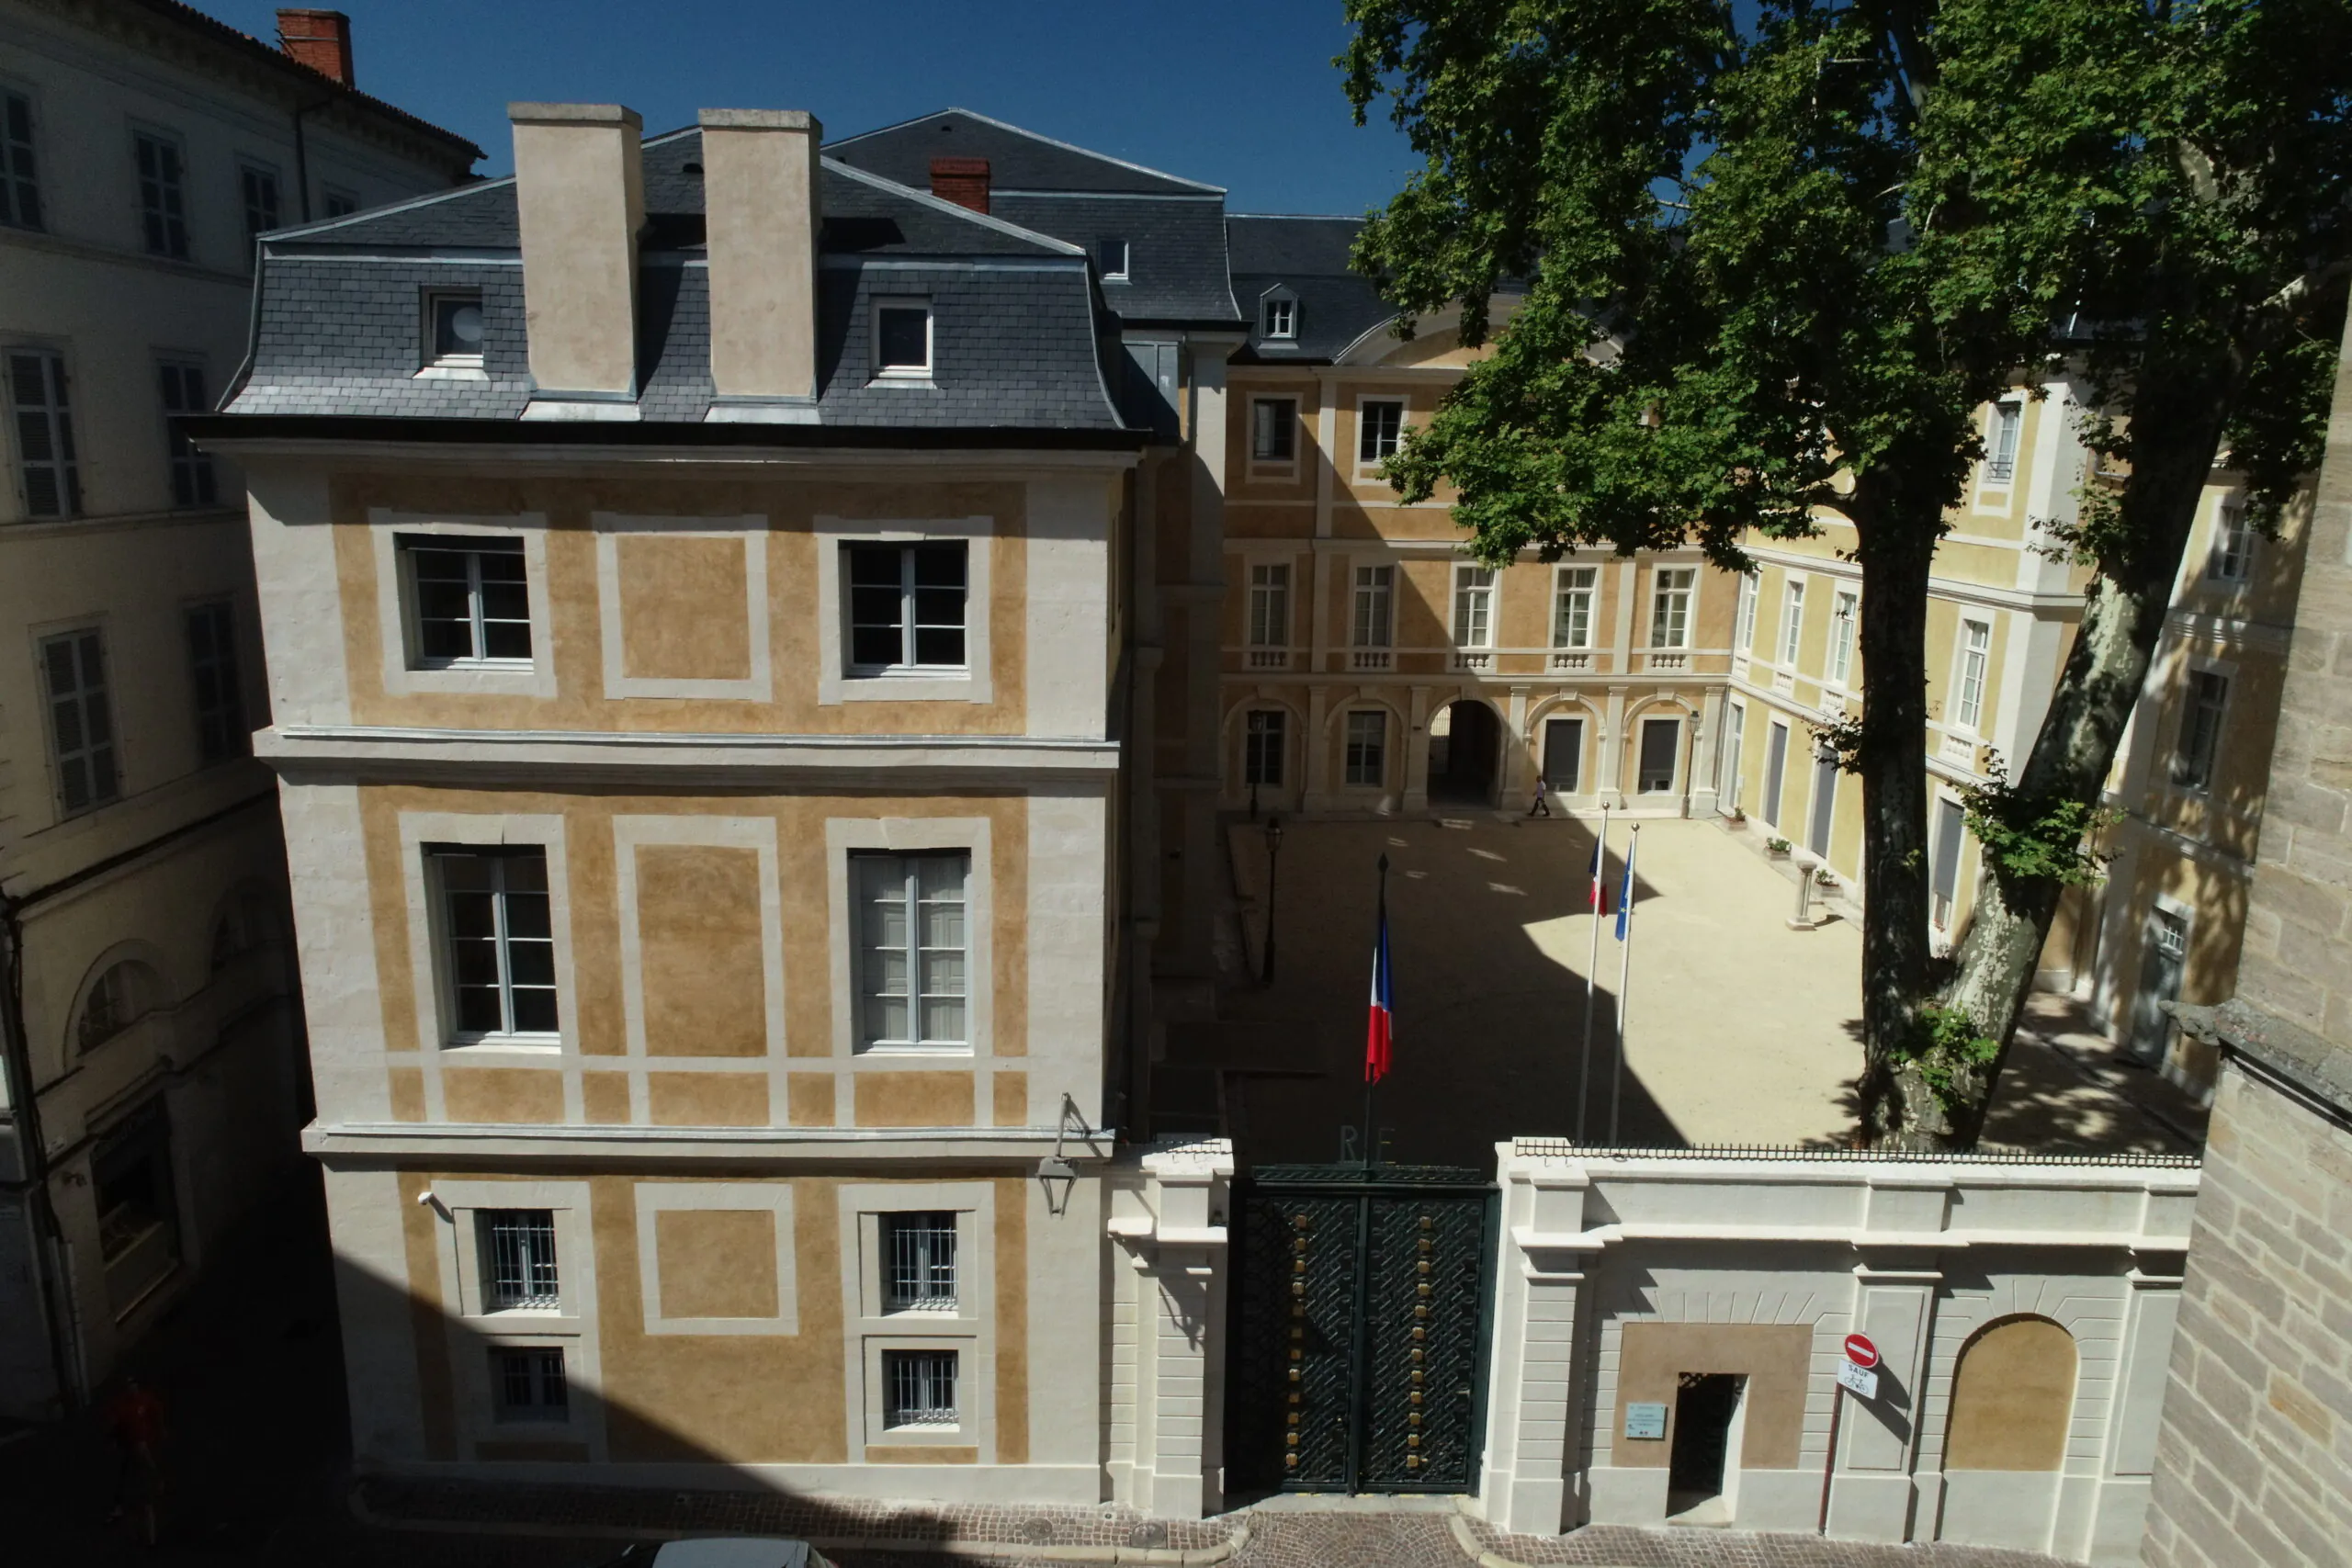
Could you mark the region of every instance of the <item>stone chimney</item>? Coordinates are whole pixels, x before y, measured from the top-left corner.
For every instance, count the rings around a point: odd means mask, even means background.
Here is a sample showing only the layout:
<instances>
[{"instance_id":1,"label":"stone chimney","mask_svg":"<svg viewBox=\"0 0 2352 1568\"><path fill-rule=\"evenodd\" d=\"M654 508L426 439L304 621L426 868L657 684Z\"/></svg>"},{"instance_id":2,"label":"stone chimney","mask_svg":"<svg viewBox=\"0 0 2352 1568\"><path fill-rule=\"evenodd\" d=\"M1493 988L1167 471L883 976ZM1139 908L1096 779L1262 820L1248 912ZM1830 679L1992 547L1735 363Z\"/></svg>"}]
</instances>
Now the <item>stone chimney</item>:
<instances>
[{"instance_id":1,"label":"stone chimney","mask_svg":"<svg viewBox=\"0 0 2352 1568\"><path fill-rule=\"evenodd\" d=\"M707 419L718 423L812 423L816 420L818 244L821 226L820 124L807 111L707 109L699 114L710 303L710 363L716 396Z\"/></svg>"},{"instance_id":2,"label":"stone chimney","mask_svg":"<svg viewBox=\"0 0 2352 1568\"><path fill-rule=\"evenodd\" d=\"M510 103L526 302L529 368L536 387L524 418L638 419L636 354L639 236L644 223L640 116L618 105Z\"/></svg>"},{"instance_id":3,"label":"stone chimney","mask_svg":"<svg viewBox=\"0 0 2352 1568\"><path fill-rule=\"evenodd\" d=\"M960 205L984 215L989 212L991 180L990 165L987 159L957 156L936 156L930 163L931 193L938 198Z\"/></svg>"},{"instance_id":4,"label":"stone chimney","mask_svg":"<svg viewBox=\"0 0 2352 1568\"><path fill-rule=\"evenodd\" d=\"M280 46L288 56L347 88L355 85L349 17L339 10L281 8L277 12Z\"/></svg>"}]
</instances>

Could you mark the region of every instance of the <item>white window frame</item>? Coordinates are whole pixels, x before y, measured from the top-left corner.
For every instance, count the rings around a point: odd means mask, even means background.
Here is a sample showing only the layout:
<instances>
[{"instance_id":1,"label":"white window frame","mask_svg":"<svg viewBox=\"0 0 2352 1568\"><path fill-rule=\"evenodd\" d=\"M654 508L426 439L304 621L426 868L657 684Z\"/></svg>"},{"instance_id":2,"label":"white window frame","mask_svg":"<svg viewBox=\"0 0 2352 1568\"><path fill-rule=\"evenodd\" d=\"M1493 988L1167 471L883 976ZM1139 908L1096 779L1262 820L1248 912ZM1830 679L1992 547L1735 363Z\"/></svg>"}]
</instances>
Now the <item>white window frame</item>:
<instances>
[{"instance_id":1,"label":"white window frame","mask_svg":"<svg viewBox=\"0 0 2352 1568\"><path fill-rule=\"evenodd\" d=\"M1278 286L1262 294L1258 301L1260 334L1262 341L1294 344L1297 341L1300 311L1296 293L1286 287ZM1277 307L1281 307L1279 318L1282 325L1277 329Z\"/></svg>"},{"instance_id":2,"label":"white window frame","mask_svg":"<svg viewBox=\"0 0 2352 1568\"><path fill-rule=\"evenodd\" d=\"M123 798L124 761L115 659L105 620L33 627L35 679L42 714L57 819L62 821L97 811ZM72 644L76 685L68 698L53 693L49 675L49 648L58 642ZM83 744L70 750L62 746L56 727L55 705L65 700L73 701L83 733ZM68 760L82 759L89 780L86 801L77 806L66 802L63 770ZM89 700L94 692L104 705L107 736L102 746L89 740ZM85 639L95 639L101 666L100 679L95 686L85 683L82 668L82 647ZM105 788L100 789L91 761L102 753L106 761Z\"/></svg>"},{"instance_id":3,"label":"white window frame","mask_svg":"<svg viewBox=\"0 0 2352 1568\"><path fill-rule=\"evenodd\" d=\"M185 139L178 131L153 124L134 122L130 126L131 186L138 247L142 254L164 260L190 264L195 258L189 195L190 167ZM148 245L147 225L149 209L145 193L145 177L140 168L140 148L142 141L151 141L172 152L176 161L175 178L165 183L159 167L156 184L164 203L157 219L164 225L164 247L158 249ZM177 195L177 218L171 213L169 197ZM175 248L171 242L175 220L178 244Z\"/></svg>"},{"instance_id":4,"label":"white window frame","mask_svg":"<svg viewBox=\"0 0 2352 1568\"><path fill-rule=\"evenodd\" d=\"M991 1462L995 1440L996 1280L995 1273L996 1192L987 1181L845 1183L837 1189L840 1221L847 1452L861 1461L868 1446L978 1448L980 1463ZM881 1215L904 1213L952 1213L957 1216L957 1295L953 1310L892 1310L888 1303ZM958 1420L954 1426L886 1427L881 1353L886 1349L953 1349L958 1351Z\"/></svg>"},{"instance_id":5,"label":"white window frame","mask_svg":"<svg viewBox=\"0 0 2352 1568\"><path fill-rule=\"evenodd\" d=\"M374 507L368 515L376 559L382 680L386 694L460 694L554 697L556 691L544 513L526 513L499 517L463 517L412 513ZM406 566L397 542L401 536L447 536L456 548L468 537L522 538L532 651L530 660L482 660L428 666L413 665L411 650L420 647Z\"/></svg>"},{"instance_id":6,"label":"white window frame","mask_svg":"<svg viewBox=\"0 0 2352 1568\"><path fill-rule=\"evenodd\" d=\"M1396 565L1388 562L1352 563L1350 630L1351 649L1391 649L1395 645ZM1366 611L1377 609L1376 626ZM1376 634L1376 640L1366 635Z\"/></svg>"},{"instance_id":7,"label":"white window frame","mask_svg":"<svg viewBox=\"0 0 2352 1568\"><path fill-rule=\"evenodd\" d=\"M1597 567L1563 565L1555 567L1551 647L1557 649L1589 650L1593 645L1594 618L1597 612L1599 578ZM1577 626L1580 613L1581 626Z\"/></svg>"},{"instance_id":8,"label":"white window frame","mask_svg":"<svg viewBox=\"0 0 2352 1568\"><path fill-rule=\"evenodd\" d=\"M1842 689L1849 686L1853 655L1859 630L1859 590L1837 587L1833 592L1832 618L1826 673L1827 681Z\"/></svg>"},{"instance_id":9,"label":"white window frame","mask_svg":"<svg viewBox=\"0 0 2352 1568\"><path fill-rule=\"evenodd\" d=\"M14 472L27 521L64 521L85 515L85 506L78 475L82 457L74 434L74 374L62 350L49 344L14 342L0 345L0 369L6 370L4 392L9 414L8 445L15 454ZM17 401L14 359L26 355L42 363L42 402L37 405ZM51 457L40 459L28 458L17 432L17 423L30 413L45 423ZM28 471L36 464L51 471L55 480L58 508L49 513L32 511Z\"/></svg>"},{"instance_id":10,"label":"white window frame","mask_svg":"<svg viewBox=\"0 0 2352 1568\"><path fill-rule=\"evenodd\" d=\"M935 308L931 297L876 295L869 301L868 331L869 384L934 387L937 363ZM886 310L919 310L922 312L924 324L924 358L920 366L884 367L881 358L881 316Z\"/></svg>"},{"instance_id":11,"label":"white window frame","mask_svg":"<svg viewBox=\"0 0 2352 1568\"><path fill-rule=\"evenodd\" d=\"M1453 567L1451 628L1453 648L1464 649L1493 649L1499 573L1497 569L1473 563L1458 563Z\"/></svg>"},{"instance_id":12,"label":"white window frame","mask_svg":"<svg viewBox=\"0 0 2352 1568\"><path fill-rule=\"evenodd\" d=\"M172 509L197 510L219 505L218 475L212 457L170 424L175 415L209 413L206 366L200 355L159 354L154 357ZM180 499L184 475L188 499ZM191 377L195 396L189 397ZM175 408L175 401L190 405Z\"/></svg>"},{"instance_id":13,"label":"white window frame","mask_svg":"<svg viewBox=\"0 0 2352 1568\"><path fill-rule=\"evenodd\" d=\"M284 227L284 182L276 164L264 159L240 153L234 160L237 174L239 207L243 218L243 231L249 248L259 235ZM256 225L256 208L248 187L249 177L266 181L269 222Z\"/></svg>"},{"instance_id":14,"label":"white window frame","mask_svg":"<svg viewBox=\"0 0 2352 1568\"><path fill-rule=\"evenodd\" d=\"M0 225L25 231L40 232L48 231L47 202L42 171L45 161L41 105L35 92L13 81L0 81ZM13 99L24 105L26 136L20 139L12 134L7 124L8 101ZM23 197L30 191L29 214Z\"/></svg>"},{"instance_id":15,"label":"white window frame","mask_svg":"<svg viewBox=\"0 0 2352 1568\"><path fill-rule=\"evenodd\" d=\"M972 871L968 850L943 849L928 851L861 851L849 855L850 877L853 989L843 1003L853 1011L854 1044L860 1054L942 1055L969 1054L972 991L979 982L972 971L969 897ZM907 1036L899 1038L868 1038L863 1013L869 993L873 954L861 939L867 888L876 882L889 896L880 900L904 912L905 947L889 949L905 958ZM964 941L956 947L933 947L924 942L922 914L926 902L958 911ZM957 1003L961 1027L958 1038L936 1038L927 1035L923 1004L927 997ZM953 898L926 899L919 870L925 863L952 866L960 861L962 873ZM928 953L953 953L960 988L953 991L926 987L924 957Z\"/></svg>"},{"instance_id":16,"label":"white window frame","mask_svg":"<svg viewBox=\"0 0 2352 1568\"><path fill-rule=\"evenodd\" d=\"M484 313L484 338L487 343L487 290L475 286L471 288L426 289L421 296L420 345L420 376L487 380L484 352L442 351L438 342L438 320L443 305L472 305Z\"/></svg>"},{"instance_id":17,"label":"white window frame","mask_svg":"<svg viewBox=\"0 0 2352 1568\"><path fill-rule=\"evenodd\" d=\"M1752 570L1740 575L1734 638L1735 652L1752 656L1760 593L1760 572Z\"/></svg>"},{"instance_id":18,"label":"white window frame","mask_svg":"<svg viewBox=\"0 0 2352 1568\"><path fill-rule=\"evenodd\" d=\"M899 1065L927 1060L957 1065L974 1064L993 1057L993 882L989 820L985 818L831 818L826 821L828 915L833 997L841 1000L832 1010L834 1059L852 1070L842 1077L842 1093L852 1093L851 1073L894 1070ZM970 857L966 882L966 1041L960 1044L865 1045L860 1043L861 1023L852 1001L857 995L855 886L850 863L854 854L876 851L902 854L965 853ZM985 1107L976 1100L975 1116L985 1114ZM852 1125L853 1117L843 1114L839 1124Z\"/></svg>"},{"instance_id":19,"label":"white window frame","mask_svg":"<svg viewBox=\"0 0 2352 1568\"><path fill-rule=\"evenodd\" d=\"M1129 279L1132 262L1132 243L1125 238L1104 238L1095 241L1094 248L1101 278L1105 281L1125 281ZM1117 247L1117 267L1110 265L1109 250L1113 245Z\"/></svg>"},{"instance_id":20,"label":"white window frame","mask_svg":"<svg viewBox=\"0 0 2352 1568\"><path fill-rule=\"evenodd\" d=\"M1973 736L1980 736L1989 677L1992 626L1990 620L1974 616L1962 616L1955 634L1951 728ZM1969 636L1972 629L1983 633L1982 646L1972 647Z\"/></svg>"},{"instance_id":21,"label":"white window frame","mask_svg":"<svg viewBox=\"0 0 2352 1568\"><path fill-rule=\"evenodd\" d=\"M2219 770L2236 680L2235 665L2203 660L2192 660L2181 682L2181 701L2175 727L2172 754L2166 765L2166 777L2173 789L2187 794L2210 796ZM2200 681L2220 682L2220 702L2214 705L2211 730L2200 753L2193 757L2188 750L2194 727L2204 709L2199 695ZM2193 775L2187 771L2192 761L2197 769Z\"/></svg>"},{"instance_id":22,"label":"white window frame","mask_svg":"<svg viewBox=\"0 0 2352 1568\"><path fill-rule=\"evenodd\" d=\"M1401 448L1409 421L1410 400L1400 393L1362 394L1356 401L1357 471L1359 477L1377 476L1388 457ZM1374 434L1369 416L1371 410L1375 407L1393 407L1396 412L1396 426L1394 439L1385 452L1366 457L1366 450L1373 443Z\"/></svg>"},{"instance_id":23,"label":"white window frame","mask_svg":"<svg viewBox=\"0 0 2352 1568\"><path fill-rule=\"evenodd\" d=\"M413 1050L424 1069L427 1120L445 1120L441 1064L481 1062L556 1069L577 1064L578 994L574 977L564 818L559 814L479 814L402 812L399 822L403 886L407 905L417 1038L414 1043L388 1040L387 1051ZM427 873L425 845L539 848L547 859L550 921L556 979L558 1028L555 1033L461 1039L455 1028L439 886Z\"/></svg>"},{"instance_id":24,"label":"white window frame","mask_svg":"<svg viewBox=\"0 0 2352 1568\"><path fill-rule=\"evenodd\" d=\"M447 903L450 896L442 862L458 853L470 852L498 867L540 846L523 843L494 845L441 843L425 848L425 880L433 900L432 918L440 983L438 992L442 1045L455 1050L485 1045L535 1050L561 1049L565 1014L563 976L559 972L552 976L557 1027L551 1031L513 1027L514 987L508 975L510 940L505 930L505 901L508 896L503 868L490 895L497 916L497 931L493 938L500 973L498 986L502 1017L500 1028L470 1029L459 1022L455 973L456 967ZM550 931L548 942L550 969L555 969L552 872L543 850L539 856L550 884L548 892Z\"/></svg>"},{"instance_id":25,"label":"white window frame","mask_svg":"<svg viewBox=\"0 0 2352 1568\"><path fill-rule=\"evenodd\" d=\"M215 597L186 603L182 607L182 627L189 660L192 712L197 721L198 751L200 763L207 766L250 754L251 747L241 673L239 620L233 597ZM200 618L209 619L208 634L215 639L209 650L198 648L195 629ZM207 674L210 675L214 702L207 706L205 688ZM216 749L209 743L210 733L218 727L223 743Z\"/></svg>"},{"instance_id":26,"label":"white window frame","mask_svg":"<svg viewBox=\"0 0 2352 1568\"><path fill-rule=\"evenodd\" d=\"M2250 522L2243 496L2223 496L2217 500L2206 574L2208 581L2227 584L2233 588L2242 587L2251 580L2259 536Z\"/></svg>"},{"instance_id":27,"label":"white window frame","mask_svg":"<svg viewBox=\"0 0 2352 1568\"><path fill-rule=\"evenodd\" d=\"M637 1182L633 1189L637 1222L639 1286L646 1334L656 1336L741 1337L787 1337L798 1335L794 1187L789 1179L741 1182ZM766 1213L773 1220L775 1238L774 1264L777 1313L771 1317L685 1317L667 1311L662 1300L659 1245L659 1215L684 1212ZM763 1260L746 1258L734 1260L737 1268L749 1268Z\"/></svg>"},{"instance_id":28,"label":"white window frame","mask_svg":"<svg viewBox=\"0 0 2352 1568\"><path fill-rule=\"evenodd\" d=\"M1779 668L1792 672L1797 670L1801 657L1806 579L1792 575L1784 581L1781 623L1776 648Z\"/></svg>"},{"instance_id":29,"label":"white window frame","mask_svg":"<svg viewBox=\"0 0 2352 1568\"><path fill-rule=\"evenodd\" d=\"M1241 716L1240 784L1244 790L1255 788L1278 791L1287 787L1287 758L1289 709L1279 705L1261 704L1245 708ZM1263 758L1263 748L1257 744L1258 735L1270 732L1273 737L1272 778L1253 778L1252 756ZM1261 720L1271 720L1271 725L1261 725Z\"/></svg>"},{"instance_id":30,"label":"white window frame","mask_svg":"<svg viewBox=\"0 0 2352 1568\"><path fill-rule=\"evenodd\" d=\"M832 705L850 701L955 701L987 703L993 700L993 670L989 631L992 619L991 572L995 520L989 516L883 522L820 515L813 521L818 555L819 705ZM965 667L959 671L945 669L869 672L848 662L848 581L843 546L866 543L904 545L958 541L967 543Z\"/></svg>"},{"instance_id":31,"label":"white window frame","mask_svg":"<svg viewBox=\"0 0 2352 1568\"><path fill-rule=\"evenodd\" d=\"M1285 479L1296 476L1305 435L1299 399L1295 394L1251 393L1248 400L1247 461L1250 479ZM1259 456L1259 411L1261 406L1286 409L1290 439L1290 456L1286 457Z\"/></svg>"},{"instance_id":32,"label":"white window frame","mask_svg":"<svg viewBox=\"0 0 2352 1568\"><path fill-rule=\"evenodd\" d=\"M1247 643L1250 649L1286 649L1290 647L1290 599L1292 562L1284 560L1249 562L1249 586Z\"/></svg>"},{"instance_id":33,"label":"white window frame","mask_svg":"<svg viewBox=\"0 0 2352 1568\"><path fill-rule=\"evenodd\" d=\"M1345 709L1341 724L1341 776L1343 788L1375 791L1386 789L1394 745L1387 726L1394 716L1384 706L1359 706ZM1355 747L1352 732L1359 717L1377 718L1381 728L1380 764L1376 780L1368 782L1356 779L1354 764L1350 754Z\"/></svg>"},{"instance_id":34,"label":"white window frame","mask_svg":"<svg viewBox=\"0 0 2352 1568\"><path fill-rule=\"evenodd\" d=\"M2016 484L2018 461L2022 451L2022 436L2026 404L2023 397L2011 395L1996 400L1988 406L1984 457L1980 461L1979 491L2007 494ZM2014 437L2006 459L2001 455L2001 441L2006 428Z\"/></svg>"},{"instance_id":35,"label":"white window frame","mask_svg":"<svg viewBox=\"0 0 2352 1568\"><path fill-rule=\"evenodd\" d=\"M1694 566L1653 566L1648 647L1655 650L1689 649L1697 612L1698 571ZM1679 626L1675 624L1674 612L1679 610Z\"/></svg>"}]
</instances>

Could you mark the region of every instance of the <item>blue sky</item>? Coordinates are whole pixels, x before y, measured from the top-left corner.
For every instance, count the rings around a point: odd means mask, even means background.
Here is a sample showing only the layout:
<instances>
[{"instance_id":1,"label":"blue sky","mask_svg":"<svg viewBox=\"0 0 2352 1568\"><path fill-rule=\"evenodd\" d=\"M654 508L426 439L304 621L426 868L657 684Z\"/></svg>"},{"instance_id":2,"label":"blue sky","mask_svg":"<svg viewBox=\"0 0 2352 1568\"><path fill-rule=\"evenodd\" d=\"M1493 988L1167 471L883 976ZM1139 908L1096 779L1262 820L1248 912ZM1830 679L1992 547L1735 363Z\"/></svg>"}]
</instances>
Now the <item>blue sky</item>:
<instances>
[{"instance_id":1,"label":"blue sky","mask_svg":"<svg viewBox=\"0 0 2352 1568\"><path fill-rule=\"evenodd\" d=\"M338 0L353 20L357 85L471 139L490 153L481 172L507 173L511 159L503 106L510 100L619 101L639 111L650 131L690 123L700 107L809 108L838 136L956 105L1171 173L1227 186L1233 211L1355 212L1385 203L1412 164L1408 148L1385 120L1354 129L1331 59L1347 41L1340 0ZM275 41L275 6L252 0L195 0L199 8L255 37Z\"/></svg>"}]
</instances>

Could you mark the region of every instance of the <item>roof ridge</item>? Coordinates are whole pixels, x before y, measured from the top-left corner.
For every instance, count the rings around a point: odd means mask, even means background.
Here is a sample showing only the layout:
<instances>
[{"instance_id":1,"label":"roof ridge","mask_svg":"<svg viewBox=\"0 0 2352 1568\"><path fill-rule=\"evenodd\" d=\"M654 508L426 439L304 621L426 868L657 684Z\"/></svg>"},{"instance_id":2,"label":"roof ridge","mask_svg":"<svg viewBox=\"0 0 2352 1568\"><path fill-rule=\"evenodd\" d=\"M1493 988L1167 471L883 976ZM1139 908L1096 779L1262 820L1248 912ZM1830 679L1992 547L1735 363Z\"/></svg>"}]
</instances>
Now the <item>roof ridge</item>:
<instances>
[{"instance_id":1,"label":"roof ridge","mask_svg":"<svg viewBox=\"0 0 2352 1568\"><path fill-rule=\"evenodd\" d=\"M1082 257L1088 254L1083 248L945 199L820 153L820 165L858 181L917 201L952 216L992 229L1008 235L1037 244L1052 253Z\"/></svg>"},{"instance_id":2,"label":"roof ridge","mask_svg":"<svg viewBox=\"0 0 2352 1568\"><path fill-rule=\"evenodd\" d=\"M465 184L413 197L400 201L265 232L259 237L267 240L300 238L360 222L365 222L501 186L513 185L516 176L511 174L469 181Z\"/></svg>"},{"instance_id":3,"label":"roof ridge","mask_svg":"<svg viewBox=\"0 0 2352 1568\"><path fill-rule=\"evenodd\" d=\"M829 143L836 148L899 130L944 114L960 114L1001 130L1102 163L1135 171L1185 186L1204 194L1227 195L1227 187L1192 179L1038 132L960 106L951 105Z\"/></svg>"}]
</instances>

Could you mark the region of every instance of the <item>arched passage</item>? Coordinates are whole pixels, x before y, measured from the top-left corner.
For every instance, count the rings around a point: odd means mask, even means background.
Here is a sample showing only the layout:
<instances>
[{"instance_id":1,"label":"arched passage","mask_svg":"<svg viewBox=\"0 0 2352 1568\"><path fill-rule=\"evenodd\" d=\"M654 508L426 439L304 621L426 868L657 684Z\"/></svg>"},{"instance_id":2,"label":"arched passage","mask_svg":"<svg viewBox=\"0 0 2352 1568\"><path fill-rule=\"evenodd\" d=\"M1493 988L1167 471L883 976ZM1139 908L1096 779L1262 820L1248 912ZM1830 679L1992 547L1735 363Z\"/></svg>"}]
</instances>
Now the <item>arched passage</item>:
<instances>
[{"instance_id":1,"label":"arched passage","mask_svg":"<svg viewBox=\"0 0 2352 1568\"><path fill-rule=\"evenodd\" d=\"M1450 704L1434 716L1429 729L1428 796L1432 804L1492 805L1499 769L1502 728L1492 708L1482 701L1464 699Z\"/></svg>"},{"instance_id":2,"label":"arched passage","mask_svg":"<svg viewBox=\"0 0 2352 1568\"><path fill-rule=\"evenodd\" d=\"M1977 1332L1963 1348L1955 1370L1944 1450L1943 1535L1948 1539L2039 1551L2051 1551L2077 1381L2079 1354L2067 1328L2043 1316L2018 1315L1996 1320Z\"/></svg>"}]
</instances>

